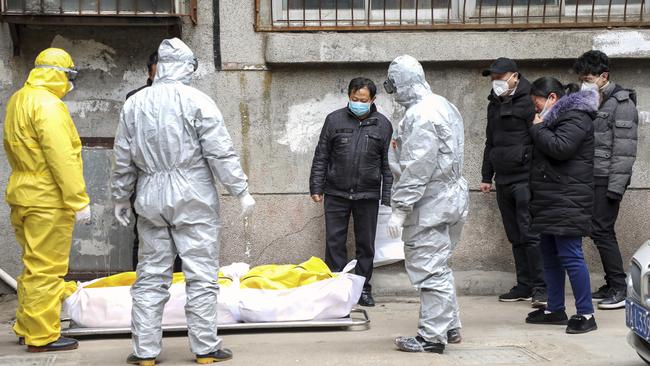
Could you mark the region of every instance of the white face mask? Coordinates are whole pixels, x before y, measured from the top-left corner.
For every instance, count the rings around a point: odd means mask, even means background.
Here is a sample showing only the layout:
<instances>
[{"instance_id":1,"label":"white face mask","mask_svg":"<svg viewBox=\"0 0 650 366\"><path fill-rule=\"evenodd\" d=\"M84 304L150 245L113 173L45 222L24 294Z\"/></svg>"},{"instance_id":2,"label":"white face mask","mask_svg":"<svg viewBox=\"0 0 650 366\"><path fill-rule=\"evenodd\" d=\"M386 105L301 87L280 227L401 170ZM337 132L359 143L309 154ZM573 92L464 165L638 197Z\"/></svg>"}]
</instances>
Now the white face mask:
<instances>
[{"instance_id":1,"label":"white face mask","mask_svg":"<svg viewBox=\"0 0 650 366\"><path fill-rule=\"evenodd\" d=\"M510 80L517 73L513 73L507 80L493 80L492 83L492 87L495 94L495 95L500 96L504 96L507 92L511 90L508 84Z\"/></svg>"},{"instance_id":2,"label":"white face mask","mask_svg":"<svg viewBox=\"0 0 650 366\"><path fill-rule=\"evenodd\" d=\"M68 91L67 91L68 93L74 90L75 88L75 86L73 82L72 81L68 81L69 86L68 87Z\"/></svg>"},{"instance_id":3,"label":"white face mask","mask_svg":"<svg viewBox=\"0 0 650 366\"><path fill-rule=\"evenodd\" d=\"M547 105L550 99L548 98L547 98L543 108L539 113L539 116L542 118L544 118L545 114L548 112L547 107Z\"/></svg>"},{"instance_id":4,"label":"white face mask","mask_svg":"<svg viewBox=\"0 0 650 366\"><path fill-rule=\"evenodd\" d=\"M600 88L599 87L595 82L583 82L581 85L581 91L599 91Z\"/></svg>"},{"instance_id":5,"label":"white face mask","mask_svg":"<svg viewBox=\"0 0 650 366\"><path fill-rule=\"evenodd\" d=\"M584 81L581 85L581 90L584 91L590 91L588 90L598 91L602 90L609 85L609 81L607 81L607 83L601 87L599 87L597 83L599 79L600 80L604 77L601 75L593 81L591 82Z\"/></svg>"}]
</instances>

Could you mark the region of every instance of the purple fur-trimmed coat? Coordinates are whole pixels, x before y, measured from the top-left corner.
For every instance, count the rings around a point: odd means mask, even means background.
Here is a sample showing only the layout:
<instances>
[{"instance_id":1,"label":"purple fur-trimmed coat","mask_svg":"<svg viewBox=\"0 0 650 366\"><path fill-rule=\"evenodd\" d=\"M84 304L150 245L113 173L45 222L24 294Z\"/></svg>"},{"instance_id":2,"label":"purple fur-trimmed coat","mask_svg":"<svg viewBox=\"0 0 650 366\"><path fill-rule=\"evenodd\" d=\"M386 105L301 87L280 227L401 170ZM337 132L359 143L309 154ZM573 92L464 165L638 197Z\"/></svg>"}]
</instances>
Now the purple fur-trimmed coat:
<instances>
[{"instance_id":1,"label":"purple fur-trimmed coat","mask_svg":"<svg viewBox=\"0 0 650 366\"><path fill-rule=\"evenodd\" d=\"M593 121L599 105L598 93L591 91L581 91L561 98L546 115L543 123L532 126L530 130L535 146L533 157L533 168L531 172L531 196L530 207L532 219L532 230L539 233L569 236L588 236L590 231L593 196L594 132Z\"/></svg>"}]
</instances>

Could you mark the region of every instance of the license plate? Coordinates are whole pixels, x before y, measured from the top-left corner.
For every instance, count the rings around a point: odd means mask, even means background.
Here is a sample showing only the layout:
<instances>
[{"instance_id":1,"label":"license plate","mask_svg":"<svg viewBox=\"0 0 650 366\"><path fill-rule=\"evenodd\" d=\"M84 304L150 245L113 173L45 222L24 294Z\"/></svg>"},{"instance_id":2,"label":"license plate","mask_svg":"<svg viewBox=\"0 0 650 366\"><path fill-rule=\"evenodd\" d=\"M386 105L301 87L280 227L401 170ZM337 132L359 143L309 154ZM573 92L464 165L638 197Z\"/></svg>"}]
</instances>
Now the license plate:
<instances>
[{"instance_id":1,"label":"license plate","mask_svg":"<svg viewBox=\"0 0 650 366\"><path fill-rule=\"evenodd\" d=\"M634 302L630 300L626 300L626 323L627 327L634 331L638 336L646 340L646 341L650 341L650 312L643 307Z\"/></svg>"}]
</instances>

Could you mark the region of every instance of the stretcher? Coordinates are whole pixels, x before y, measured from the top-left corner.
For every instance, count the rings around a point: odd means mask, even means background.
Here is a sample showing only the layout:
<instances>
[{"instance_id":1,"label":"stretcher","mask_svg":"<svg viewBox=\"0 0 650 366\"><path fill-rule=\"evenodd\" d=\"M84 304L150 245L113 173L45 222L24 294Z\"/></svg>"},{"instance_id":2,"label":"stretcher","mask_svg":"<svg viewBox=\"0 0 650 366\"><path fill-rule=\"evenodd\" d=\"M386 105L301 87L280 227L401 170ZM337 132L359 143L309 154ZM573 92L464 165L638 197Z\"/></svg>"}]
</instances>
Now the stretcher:
<instances>
[{"instance_id":1,"label":"stretcher","mask_svg":"<svg viewBox=\"0 0 650 366\"><path fill-rule=\"evenodd\" d=\"M367 311L363 309L356 308L351 311L349 316L344 318L301 321L287 321L265 322L225 324L219 326L219 331L255 330L276 329L298 329L321 328L355 328L361 330L365 330L369 328L370 320ZM62 328L61 332L62 336L67 337L101 336L104 335L128 335L132 333L130 327L120 328L91 328L77 327L72 321L68 321L68 326ZM178 326L163 326L163 332L187 332L187 325L180 325Z\"/></svg>"},{"instance_id":2,"label":"stretcher","mask_svg":"<svg viewBox=\"0 0 650 366\"><path fill-rule=\"evenodd\" d=\"M217 304L217 327L220 331L227 330L293 329L306 328L346 328L367 326L370 320L366 311L356 306L366 278L349 273L356 265L356 261L350 262L340 273L332 273L321 259L313 257L298 265L265 265L252 268L244 263L237 263L222 267L218 277L220 287ZM69 287L72 292L64 301L63 312L70 320L63 326L62 335L74 337L97 335L131 334L131 313L132 301L130 292L136 273L126 272ZM185 281L182 273L175 273L169 291L169 296L162 315L162 329L168 332L180 332L187 331L185 315L186 309Z\"/></svg>"}]
</instances>

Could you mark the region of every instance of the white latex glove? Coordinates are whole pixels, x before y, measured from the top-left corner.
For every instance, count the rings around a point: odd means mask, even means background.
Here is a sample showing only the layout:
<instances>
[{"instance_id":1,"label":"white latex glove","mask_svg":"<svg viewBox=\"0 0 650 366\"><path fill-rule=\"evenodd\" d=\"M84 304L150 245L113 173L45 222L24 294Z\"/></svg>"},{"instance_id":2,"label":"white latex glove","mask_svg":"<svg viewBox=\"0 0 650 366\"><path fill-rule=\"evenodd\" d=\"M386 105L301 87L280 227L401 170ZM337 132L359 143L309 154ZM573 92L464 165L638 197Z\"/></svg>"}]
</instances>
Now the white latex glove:
<instances>
[{"instance_id":1,"label":"white latex glove","mask_svg":"<svg viewBox=\"0 0 650 366\"><path fill-rule=\"evenodd\" d=\"M393 239L398 239L401 235L402 228L405 220L408 214L407 212L398 209L394 209L390 217L387 230L388 232L388 236Z\"/></svg>"},{"instance_id":2,"label":"white latex glove","mask_svg":"<svg viewBox=\"0 0 650 366\"><path fill-rule=\"evenodd\" d=\"M115 217L120 224L125 227L129 225L130 221L131 210L131 206L129 201L124 202L119 202L115 204L115 208L114 213Z\"/></svg>"},{"instance_id":3,"label":"white latex glove","mask_svg":"<svg viewBox=\"0 0 650 366\"><path fill-rule=\"evenodd\" d=\"M76 212L75 213L76 223L81 223L87 225L91 224L91 210L90 205L87 205L87 206L80 210Z\"/></svg>"},{"instance_id":4,"label":"white latex glove","mask_svg":"<svg viewBox=\"0 0 650 366\"><path fill-rule=\"evenodd\" d=\"M254 209L256 203L253 197L247 191L240 196L240 201L242 212L242 217L246 218L250 217Z\"/></svg>"}]
</instances>

